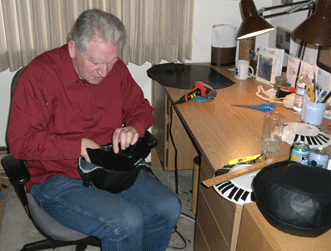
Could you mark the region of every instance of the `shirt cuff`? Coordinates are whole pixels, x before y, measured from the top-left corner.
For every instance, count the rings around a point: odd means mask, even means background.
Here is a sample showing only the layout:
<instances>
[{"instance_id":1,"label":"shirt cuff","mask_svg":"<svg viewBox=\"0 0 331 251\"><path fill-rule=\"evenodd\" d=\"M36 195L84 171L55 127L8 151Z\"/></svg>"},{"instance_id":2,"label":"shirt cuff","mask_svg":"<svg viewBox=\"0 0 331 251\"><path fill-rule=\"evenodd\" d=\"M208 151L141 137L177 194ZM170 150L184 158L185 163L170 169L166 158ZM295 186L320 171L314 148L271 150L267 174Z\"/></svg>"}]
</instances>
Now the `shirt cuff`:
<instances>
[{"instance_id":1,"label":"shirt cuff","mask_svg":"<svg viewBox=\"0 0 331 251\"><path fill-rule=\"evenodd\" d=\"M144 137L146 130L142 124L138 121L134 121L130 122L130 124L125 125L128 126L135 128L138 132L140 137Z\"/></svg>"}]
</instances>

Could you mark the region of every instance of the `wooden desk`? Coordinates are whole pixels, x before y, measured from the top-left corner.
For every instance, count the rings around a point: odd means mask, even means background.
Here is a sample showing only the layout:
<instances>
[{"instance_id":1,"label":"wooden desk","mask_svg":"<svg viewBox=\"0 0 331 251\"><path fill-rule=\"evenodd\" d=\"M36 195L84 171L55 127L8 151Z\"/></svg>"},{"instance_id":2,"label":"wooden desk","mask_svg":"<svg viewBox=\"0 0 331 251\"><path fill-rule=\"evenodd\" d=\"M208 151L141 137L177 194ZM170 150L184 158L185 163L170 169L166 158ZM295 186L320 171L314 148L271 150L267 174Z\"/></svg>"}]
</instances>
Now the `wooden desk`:
<instances>
[{"instance_id":1,"label":"wooden desk","mask_svg":"<svg viewBox=\"0 0 331 251\"><path fill-rule=\"evenodd\" d=\"M231 106L231 104L244 104L255 105L265 102L255 95L258 86L262 85L266 90L271 87L257 81L253 78L243 81L235 79L232 72L223 67L210 66L235 82L233 86L217 90L217 97L214 101L202 103L192 101L174 106L176 113L201 157L197 212L194 246L196 250L206 251L211 250L236 250L243 207L225 200L216 193L213 188L205 188L200 181L213 177L215 171L227 164L229 160L262 153L261 142L261 136L264 117L264 113L259 111ZM284 108L282 104L276 104L276 110L285 116L285 122L301 121L301 117L294 114L292 110ZM171 101L176 101L188 91L165 87L166 95ZM245 211L247 215L259 222L264 220L263 216L257 210L254 202ZM273 240L268 233L269 228L265 228L261 237L265 238L264 242L283 242L282 238ZM290 155L290 145L283 141L282 153ZM248 229L242 229L240 233L247 238L251 237ZM280 245L283 249L272 248L268 250L293 250ZM260 229L261 225L249 221L249 223ZM328 121L324 121L322 127L326 128ZM292 241L291 235L287 239Z\"/></svg>"},{"instance_id":2,"label":"wooden desk","mask_svg":"<svg viewBox=\"0 0 331 251\"><path fill-rule=\"evenodd\" d=\"M268 251L284 251L282 250L291 251L331 251L331 230L315 238L301 237L287 234L275 228L267 222L260 212L255 203L251 203L244 206L241 223L237 247L237 251L255 251L259 250Z\"/></svg>"}]
</instances>

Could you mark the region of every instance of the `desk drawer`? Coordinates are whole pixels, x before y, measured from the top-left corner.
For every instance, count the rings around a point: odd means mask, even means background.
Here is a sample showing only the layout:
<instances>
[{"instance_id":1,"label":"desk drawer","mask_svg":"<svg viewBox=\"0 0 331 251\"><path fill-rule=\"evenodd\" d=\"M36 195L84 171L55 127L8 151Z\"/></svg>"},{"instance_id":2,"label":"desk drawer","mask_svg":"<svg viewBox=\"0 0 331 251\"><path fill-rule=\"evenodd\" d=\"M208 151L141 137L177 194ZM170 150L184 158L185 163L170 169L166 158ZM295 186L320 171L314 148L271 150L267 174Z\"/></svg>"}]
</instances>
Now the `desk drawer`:
<instances>
[{"instance_id":1,"label":"desk drawer","mask_svg":"<svg viewBox=\"0 0 331 251\"><path fill-rule=\"evenodd\" d=\"M198 206L197 213L198 216L197 220L201 227L202 231L205 229L212 228L215 224L220 230L220 234L225 237L218 236L216 239L224 238L229 248L223 250L235 250L238 236L239 232L239 228L242 211L242 206L231 202L225 199L220 196L215 192L214 188L207 188L201 184L202 181L210 178L214 175L206 162L202 156L202 158L200 171L199 184ZM207 216L210 212L211 216ZM210 247L210 243L208 240L208 244ZM207 235L204 233L205 237Z\"/></svg>"},{"instance_id":2,"label":"desk drawer","mask_svg":"<svg viewBox=\"0 0 331 251\"><path fill-rule=\"evenodd\" d=\"M208 246L208 244L204 235L203 236L203 231L202 231L200 226L198 222L197 223L195 226L195 234L196 238L194 240L194 251L212 251Z\"/></svg>"},{"instance_id":3,"label":"desk drawer","mask_svg":"<svg viewBox=\"0 0 331 251\"><path fill-rule=\"evenodd\" d=\"M212 212L206 199L201 191L199 191L199 201L197 210L198 214L197 224L198 224L204 237L206 240L208 248L213 251L216 250L230 250L229 244L225 238L223 231L220 227L216 222L215 216L213 212Z\"/></svg>"},{"instance_id":4,"label":"desk drawer","mask_svg":"<svg viewBox=\"0 0 331 251\"><path fill-rule=\"evenodd\" d=\"M153 113L155 121L153 125L153 135L157 138L158 142L155 148L157 154L153 154L153 158L158 156L160 164L161 164L164 170L175 170L175 151L170 138L170 117L169 111L171 102L166 93L164 87L157 82L153 80L153 95L152 99L153 103ZM177 149L177 163L178 170L185 169L193 169L193 160L198 154L194 145L186 129L182 123L174 108L173 111L171 132ZM152 164L159 162L153 159L152 159Z\"/></svg>"}]
</instances>

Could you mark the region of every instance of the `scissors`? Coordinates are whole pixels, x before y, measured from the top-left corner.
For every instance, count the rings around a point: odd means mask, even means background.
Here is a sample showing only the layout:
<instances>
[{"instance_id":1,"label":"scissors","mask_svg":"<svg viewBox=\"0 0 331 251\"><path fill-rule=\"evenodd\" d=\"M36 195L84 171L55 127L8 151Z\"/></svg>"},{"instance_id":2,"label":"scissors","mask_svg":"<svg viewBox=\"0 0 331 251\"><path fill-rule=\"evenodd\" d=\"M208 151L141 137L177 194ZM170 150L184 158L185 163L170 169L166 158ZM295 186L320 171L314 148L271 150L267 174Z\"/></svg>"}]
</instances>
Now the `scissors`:
<instances>
[{"instance_id":1,"label":"scissors","mask_svg":"<svg viewBox=\"0 0 331 251\"><path fill-rule=\"evenodd\" d=\"M263 103L265 104L255 105L232 105L232 106L248 108L253 109L259 110L265 113L267 113L272 112L275 108L275 104L271 103Z\"/></svg>"}]
</instances>

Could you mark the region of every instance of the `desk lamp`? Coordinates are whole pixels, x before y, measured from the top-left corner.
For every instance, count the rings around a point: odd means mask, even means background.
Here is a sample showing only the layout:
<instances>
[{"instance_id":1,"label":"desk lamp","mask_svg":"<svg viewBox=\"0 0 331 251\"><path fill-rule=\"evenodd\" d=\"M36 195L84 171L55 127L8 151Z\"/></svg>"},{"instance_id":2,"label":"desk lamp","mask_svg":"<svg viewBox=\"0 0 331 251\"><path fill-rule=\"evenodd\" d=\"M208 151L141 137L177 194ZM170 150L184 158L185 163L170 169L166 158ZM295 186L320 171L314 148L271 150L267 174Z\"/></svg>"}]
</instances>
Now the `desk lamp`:
<instances>
[{"instance_id":1,"label":"desk lamp","mask_svg":"<svg viewBox=\"0 0 331 251\"><path fill-rule=\"evenodd\" d=\"M330 19L331 13L331 0L317 0L317 4L315 12L308 18L299 25L293 32L294 37L306 43L311 44L318 46L331 46L331 17Z\"/></svg>"},{"instance_id":2,"label":"desk lamp","mask_svg":"<svg viewBox=\"0 0 331 251\"><path fill-rule=\"evenodd\" d=\"M238 40L247 38L263 34L270 31L275 30L273 26L265 20L265 19L287 14L289 14L300 11L309 10L308 16L310 16L315 6L315 2L312 0L301 1L299 2L263 8L258 11L257 10L253 0L241 0L240 6L243 20L238 32L237 37ZM274 10L277 9L285 7L289 7L288 9L282 12L277 13L269 15L262 14L266 11Z\"/></svg>"},{"instance_id":3,"label":"desk lamp","mask_svg":"<svg viewBox=\"0 0 331 251\"><path fill-rule=\"evenodd\" d=\"M264 19L301 11L308 10L308 18L297 27L293 32L293 36L301 41L300 50L299 48L298 56L303 57L302 48L305 48L307 43L319 46L331 46L331 17L331 0L317 0L317 6L314 0L310 0L287 4L264 8L258 11L257 10L253 0L241 0L241 4L240 4L243 20L238 32L237 37L238 40L256 36L271 31L275 28ZM277 9L285 7L289 7L286 11L268 15L263 15L263 12Z\"/></svg>"},{"instance_id":4,"label":"desk lamp","mask_svg":"<svg viewBox=\"0 0 331 251\"><path fill-rule=\"evenodd\" d=\"M252 37L266 33L271 31L275 28L265 20L262 16L258 15L258 13L255 5L253 1L254 0L241 0L240 6L243 20L237 34L237 38L238 40Z\"/></svg>"}]
</instances>

